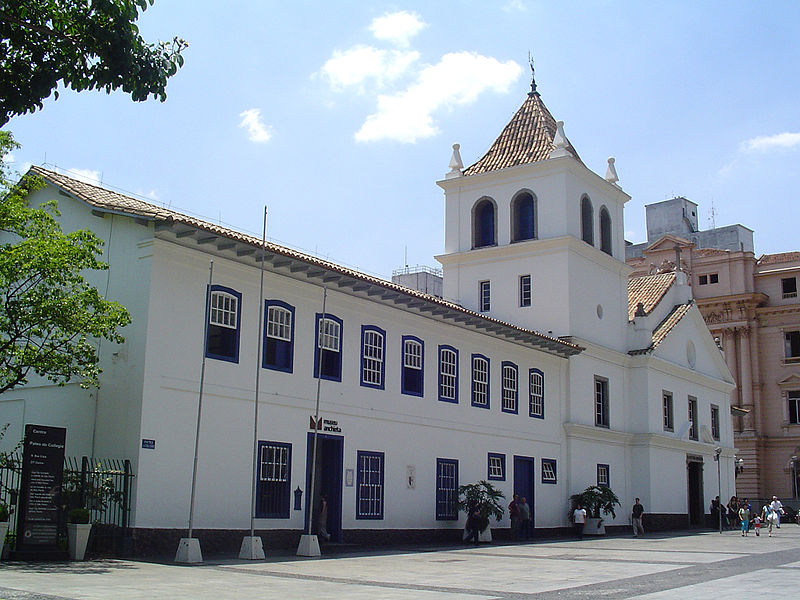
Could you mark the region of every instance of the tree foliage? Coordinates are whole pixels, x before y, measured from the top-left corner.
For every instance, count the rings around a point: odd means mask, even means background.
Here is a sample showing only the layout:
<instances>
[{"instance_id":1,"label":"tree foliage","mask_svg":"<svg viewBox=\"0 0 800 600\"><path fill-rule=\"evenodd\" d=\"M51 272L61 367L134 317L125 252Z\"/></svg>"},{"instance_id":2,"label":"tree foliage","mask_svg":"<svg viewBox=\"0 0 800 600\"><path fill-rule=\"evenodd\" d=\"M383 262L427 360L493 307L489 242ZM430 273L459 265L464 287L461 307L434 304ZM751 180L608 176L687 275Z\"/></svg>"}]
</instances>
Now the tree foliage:
<instances>
[{"instance_id":1,"label":"tree foliage","mask_svg":"<svg viewBox=\"0 0 800 600\"><path fill-rule=\"evenodd\" d=\"M107 93L120 88L130 94L134 101L143 101L152 96L165 101L167 80L183 65L182 51L188 46L185 41L176 37L170 42L147 43L140 35L136 22L140 13L153 4L154 0L0 0L0 120L1 127L13 116L35 111L52 92L58 98L58 82L74 90L105 89Z\"/></svg>"},{"instance_id":2,"label":"tree foliage","mask_svg":"<svg viewBox=\"0 0 800 600\"><path fill-rule=\"evenodd\" d=\"M619 499L613 491L608 486L601 486L593 485L588 487L582 492L571 496L571 511L575 510L578 503L586 510L589 517L600 518L601 509L603 514L611 514L615 519L615 506L621 506Z\"/></svg>"},{"instance_id":3,"label":"tree foliage","mask_svg":"<svg viewBox=\"0 0 800 600\"><path fill-rule=\"evenodd\" d=\"M480 512L482 523L481 530L484 530L492 516L498 521L502 518L504 511L502 501L505 497L502 491L495 488L489 481L482 480L477 483L463 485L459 486L458 491L459 498L457 506L461 510L467 512L477 507Z\"/></svg>"},{"instance_id":4,"label":"tree foliage","mask_svg":"<svg viewBox=\"0 0 800 600\"><path fill-rule=\"evenodd\" d=\"M38 207L29 206L29 194L45 185L39 176L26 175L15 185L10 185L4 163L0 160L0 315L0 393L26 383L31 371L60 385L76 379L85 387L98 384L99 367L96 340L101 338L120 343L124 341L118 330L131 322L127 310L117 303L107 301L82 275L87 271L108 269L100 259L103 241L90 231L63 232L56 218L58 214L54 201ZM9 132L0 131L0 158L17 146Z\"/></svg>"}]
</instances>

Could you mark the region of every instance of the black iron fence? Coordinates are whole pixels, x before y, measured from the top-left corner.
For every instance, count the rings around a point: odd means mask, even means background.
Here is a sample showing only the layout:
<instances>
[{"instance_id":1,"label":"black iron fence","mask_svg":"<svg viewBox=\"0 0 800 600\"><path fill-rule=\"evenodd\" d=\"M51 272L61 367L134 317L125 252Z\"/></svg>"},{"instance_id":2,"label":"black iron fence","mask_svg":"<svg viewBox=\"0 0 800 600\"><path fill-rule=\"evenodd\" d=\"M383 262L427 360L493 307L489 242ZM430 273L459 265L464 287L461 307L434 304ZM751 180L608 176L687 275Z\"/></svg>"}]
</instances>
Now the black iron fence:
<instances>
[{"instance_id":1,"label":"black iron fence","mask_svg":"<svg viewBox=\"0 0 800 600\"><path fill-rule=\"evenodd\" d=\"M61 509L64 529L68 512L74 508L87 508L90 512L90 522L94 524L89 542L88 552L97 554L123 556L127 553L130 536L129 526L131 481L133 477L130 460L124 459L103 459L85 457L65 457L62 491L56 501ZM22 472L22 454L17 452L3 454L0 463L0 500L12 508L7 543L13 549L16 541L18 504Z\"/></svg>"}]
</instances>

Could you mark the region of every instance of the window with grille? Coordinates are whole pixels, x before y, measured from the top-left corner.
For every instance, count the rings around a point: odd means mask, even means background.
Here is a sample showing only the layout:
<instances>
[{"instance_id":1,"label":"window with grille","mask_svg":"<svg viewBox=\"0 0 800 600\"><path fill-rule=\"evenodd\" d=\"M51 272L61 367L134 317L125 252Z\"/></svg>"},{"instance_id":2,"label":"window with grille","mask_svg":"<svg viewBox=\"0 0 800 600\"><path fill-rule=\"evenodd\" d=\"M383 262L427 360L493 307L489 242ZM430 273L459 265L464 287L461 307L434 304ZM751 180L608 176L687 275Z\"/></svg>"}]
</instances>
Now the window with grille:
<instances>
[{"instance_id":1,"label":"window with grille","mask_svg":"<svg viewBox=\"0 0 800 600\"><path fill-rule=\"evenodd\" d=\"M447 346L439 346L439 400L449 402L458 402L458 351L454 348Z\"/></svg>"},{"instance_id":2,"label":"window with grille","mask_svg":"<svg viewBox=\"0 0 800 600\"><path fill-rule=\"evenodd\" d=\"M472 405L484 408L489 408L489 359L480 355L472 355Z\"/></svg>"},{"instance_id":3,"label":"window with grille","mask_svg":"<svg viewBox=\"0 0 800 600\"><path fill-rule=\"evenodd\" d=\"M530 307L532 302L531 279L531 275L522 275L519 279L519 303L520 307Z\"/></svg>"},{"instance_id":4,"label":"window with grille","mask_svg":"<svg viewBox=\"0 0 800 600\"><path fill-rule=\"evenodd\" d=\"M595 425L601 427L609 427L609 395L608 380L600 377L595 377L594 381L595 405Z\"/></svg>"},{"instance_id":5,"label":"window with grille","mask_svg":"<svg viewBox=\"0 0 800 600\"><path fill-rule=\"evenodd\" d=\"M500 480L504 481L506 479L505 462L505 455L496 453L488 453L488 459L487 478L490 480Z\"/></svg>"},{"instance_id":6,"label":"window with grille","mask_svg":"<svg viewBox=\"0 0 800 600\"><path fill-rule=\"evenodd\" d=\"M317 321L315 350L314 373L315 378L319 372L320 378L337 381L341 381L342 358L341 360L342 320L327 313L324 320L319 312L316 316Z\"/></svg>"},{"instance_id":7,"label":"window with grille","mask_svg":"<svg viewBox=\"0 0 800 600\"><path fill-rule=\"evenodd\" d=\"M719 407L715 405L711 405L711 431L713 439L720 440L720 430Z\"/></svg>"},{"instance_id":8,"label":"window with grille","mask_svg":"<svg viewBox=\"0 0 800 600\"><path fill-rule=\"evenodd\" d=\"M437 458L436 473L436 520L458 520L458 505L457 507L459 482L458 471L458 461L453 459L447 459Z\"/></svg>"},{"instance_id":9,"label":"window with grille","mask_svg":"<svg viewBox=\"0 0 800 600\"><path fill-rule=\"evenodd\" d=\"M604 487L610 487L610 468L608 464L597 464L597 485Z\"/></svg>"},{"instance_id":10,"label":"window with grille","mask_svg":"<svg viewBox=\"0 0 800 600\"><path fill-rule=\"evenodd\" d=\"M411 336L403 336L402 340L403 348L403 363L401 389L402 393L417 396L423 396L423 382L424 346L423 342L419 339Z\"/></svg>"},{"instance_id":11,"label":"window with grille","mask_svg":"<svg viewBox=\"0 0 800 600\"><path fill-rule=\"evenodd\" d=\"M674 415L673 396L671 392L664 391L662 395L663 401L663 429L666 431L674 431Z\"/></svg>"},{"instance_id":12,"label":"window with grille","mask_svg":"<svg viewBox=\"0 0 800 600\"><path fill-rule=\"evenodd\" d=\"M362 326L361 381L361 385L380 389L384 389L384 356L385 332L381 329L374 326Z\"/></svg>"},{"instance_id":13,"label":"window with grille","mask_svg":"<svg viewBox=\"0 0 800 600\"><path fill-rule=\"evenodd\" d=\"M541 464L542 483L547 484L557 484L557 461L554 459L542 459Z\"/></svg>"},{"instance_id":14,"label":"window with grille","mask_svg":"<svg viewBox=\"0 0 800 600\"><path fill-rule=\"evenodd\" d=\"M530 369L529 374L529 416L537 418L544 418L544 375L542 371L538 369Z\"/></svg>"},{"instance_id":15,"label":"window with grille","mask_svg":"<svg viewBox=\"0 0 800 600\"><path fill-rule=\"evenodd\" d=\"M217 285L212 285L210 289L209 308L209 318L206 345L206 357L233 362L238 362L239 346L239 327L241 303L241 294L232 289Z\"/></svg>"},{"instance_id":16,"label":"window with grille","mask_svg":"<svg viewBox=\"0 0 800 600\"><path fill-rule=\"evenodd\" d=\"M688 401L688 418L690 423L689 434L689 438L692 440L698 440L698 424L697 419L698 415L697 410L697 400L693 397L689 396Z\"/></svg>"},{"instance_id":17,"label":"window with grille","mask_svg":"<svg viewBox=\"0 0 800 600\"><path fill-rule=\"evenodd\" d=\"M294 307L278 300L265 300L266 324L262 362L262 366L269 369L287 372L292 372L293 362L293 355Z\"/></svg>"},{"instance_id":18,"label":"window with grille","mask_svg":"<svg viewBox=\"0 0 800 600\"><path fill-rule=\"evenodd\" d=\"M480 312L486 312L490 310L491 302L491 291L490 281L482 281L479 283L480 299Z\"/></svg>"},{"instance_id":19,"label":"window with grille","mask_svg":"<svg viewBox=\"0 0 800 600\"><path fill-rule=\"evenodd\" d=\"M383 519L384 493L384 452L375 452L357 451L357 458L358 469L357 476L357 498L356 503L357 507L356 514L356 519Z\"/></svg>"},{"instance_id":20,"label":"window with grille","mask_svg":"<svg viewBox=\"0 0 800 600\"><path fill-rule=\"evenodd\" d=\"M256 494L256 518L290 518L290 498L291 444L266 441L259 441L259 471Z\"/></svg>"},{"instance_id":21,"label":"window with grille","mask_svg":"<svg viewBox=\"0 0 800 600\"><path fill-rule=\"evenodd\" d=\"M790 277L788 278L782 278L781 282L782 284L782 298L786 299L789 298L793 298L797 297L797 282L796 277Z\"/></svg>"},{"instance_id":22,"label":"window with grille","mask_svg":"<svg viewBox=\"0 0 800 600\"><path fill-rule=\"evenodd\" d=\"M518 369L516 364L506 361L502 362L502 412L517 413L518 409Z\"/></svg>"}]
</instances>

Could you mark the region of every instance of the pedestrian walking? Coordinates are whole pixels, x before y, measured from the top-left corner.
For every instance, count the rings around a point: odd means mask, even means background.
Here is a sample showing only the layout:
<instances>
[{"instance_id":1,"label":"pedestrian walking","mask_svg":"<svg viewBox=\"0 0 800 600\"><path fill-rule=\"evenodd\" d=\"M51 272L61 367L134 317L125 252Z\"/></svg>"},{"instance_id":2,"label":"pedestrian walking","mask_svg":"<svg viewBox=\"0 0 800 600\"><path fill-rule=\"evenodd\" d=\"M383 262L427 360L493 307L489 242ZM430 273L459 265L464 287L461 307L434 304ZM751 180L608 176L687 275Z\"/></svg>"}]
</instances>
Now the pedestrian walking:
<instances>
[{"instance_id":1,"label":"pedestrian walking","mask_svg":"<svg viewBox=\"0 0 800 600\"><path fill-rule=\"evenodd\" d=\"M578 538L582 540L583 538L583 533L587 514L585 509L583 508L581 504L577 504L572 516L573 520L575 533Z\"/></svg>"},{"instance_id":2,"label":"pedestrian walking","mask_svg":"<svg viewBox=\"0 0 800 600\"><path fill-rule=\"evenodd\" d=\"M644 532L642 520L642 516L644 511L644 507L640 502L640 498L635 498L635 502L632 508L631 516L633 531L633 536L636 537L643 536Z\"/></svg>"},{"instance_id":3,"label":"pedestrian walking","mask_svg":"<svg viewBox=\"0 0 800 600\"><path fill-rule=\"evenodd\" d=\"M528 540L532 538L532 525L530 505L527 503L527 499L524 497L520 497L518 506L520 514L519 516L520 524L520 538L523 539Z\"/></svg>"},{"instance_id":4,"label":"pedestrian walking","mask_svg":"<svg viewBox=\"0 0 800 600\"><path fill-rule=\"evenodd\" d=\"M519 539L520 535L520 513L518 505L519 499L518 494L514 493L512 501L508 506L511 523L511 539Z\"/></svg>"},{"instance_id":5,"label":"pedestrian walking","mask_svg":"<svg viewBox=\"0 0 800 600\"><path fill-rule=\"evenodd\" d=\"M746 499L745 500L739 509L738 514L741 524L741 534L743 537L748 535L749 531L750 515L750 511L749 506Z\"/></svg>"},{"instance_id":6,"label":"pedestrian walking","mask_svg":"<svg viewBox=\"0 0 800 600\"><path fill-rule=\"evenodd\" d=\"M773 496L772 501L770 505L772 509L776 516L776 528L780 528L781 517L784 513L784 510L782 504L778 499L777 496Z\"/></svg>"}]
</instances>

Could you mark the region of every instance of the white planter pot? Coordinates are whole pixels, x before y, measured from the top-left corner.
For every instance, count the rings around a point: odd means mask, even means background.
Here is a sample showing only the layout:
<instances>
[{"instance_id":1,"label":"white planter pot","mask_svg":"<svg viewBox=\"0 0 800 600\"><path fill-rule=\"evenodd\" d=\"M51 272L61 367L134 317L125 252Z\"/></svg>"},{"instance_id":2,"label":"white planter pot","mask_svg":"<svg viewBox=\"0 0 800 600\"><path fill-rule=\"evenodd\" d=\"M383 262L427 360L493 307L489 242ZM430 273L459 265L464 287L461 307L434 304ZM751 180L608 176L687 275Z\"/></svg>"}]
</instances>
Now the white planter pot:
<instances>
[{"instance_id":1,"label":"white planter pot","mask_svg":"<svg viewBox=\"0 0 800 600\"><path fill-rule=\"evenodd\" d=\"M9 528L9 522L5 521L6 522L0 522L0 557L2 557L6 535Z\"/></svg>"},{"instance_id":2,"label":"white planter pot","mask_svg":"<svg viewBox=\"0 0 800 600\"><path fill-rule=\"evenodd\" d=\"M595 518L587 517L586 520L583 533L586 535L605 535L606 533L602 518Z\"/></svg>"},{"instance_id":3,"label":"white planter pot","mask_svg":"<svg viewBox=\"0 0 800 600\"><path fill-rule=\"evenodd\" d=\"M69 552L70 560L84 560L85 553L92 524L80 524L68 523Z\"/></svg>"},{"instance_id":4,"label":"white planter pot","mask_svg":"<svg viewBox=\"0 0 800 600\"><path fill-rule=\"evenodd\" d=\"M487 526L484 530L479 533L479 542L484 542L488 543L492 542L492 538L491 527Z\"/></svg>"}]
</instances>

